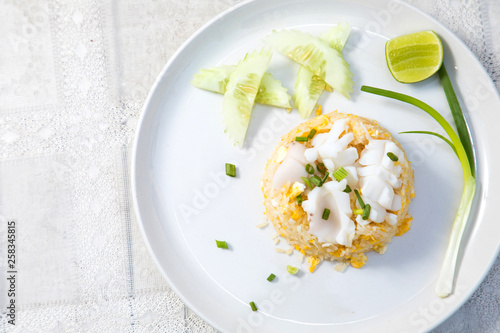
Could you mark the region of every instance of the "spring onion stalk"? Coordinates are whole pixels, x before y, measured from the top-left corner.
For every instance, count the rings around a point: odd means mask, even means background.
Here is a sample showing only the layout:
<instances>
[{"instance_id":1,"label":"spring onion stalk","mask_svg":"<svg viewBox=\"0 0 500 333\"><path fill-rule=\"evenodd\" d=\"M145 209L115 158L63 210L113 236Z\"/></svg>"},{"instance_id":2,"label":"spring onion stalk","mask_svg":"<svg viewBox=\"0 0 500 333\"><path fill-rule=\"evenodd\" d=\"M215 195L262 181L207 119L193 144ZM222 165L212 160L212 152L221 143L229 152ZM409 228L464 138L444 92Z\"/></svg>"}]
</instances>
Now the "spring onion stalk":
<instances>
[{"instance_id":1,"label":"spring onion stalk","mask_svg":"<svg viewBox=\"0 0 500 333\"><path fill-rule=\"evenodd\" d=\"M305 168L307 173L312 174L314 174L315 171L314 168L311 164L307 164Z\"/></svg>"},{"instance_id":2,"label":"spring onion stalk","mask_svg":"<svg viewBox=\"0 0 500 333\"><path fill-rule=\"evenodd\" d=\"M222 241L216 240L216 244L218 248L227 249L228 249L228 246L226 241Z\"/></svg>"},{"instance_id":3,"label":"spring onion stalk","mask_svg":"<svg viewBox=\"0 0 500 333\"><path fill-rule=\"evenodd\" d=\"M314 138L314 137L317 132L317 131L316 129L312 129L308 135L308 137L307 135L308 139L310 139Z\"/></svg>"},{"instance_id":4,"label":"spring onion stalk","mask_svg":"<svg viewBox=\"0 0 500 333\"><path fill-rule=\"evenodd\" d=\"M471 208L476 189L476 182L473 169L474 161L469 161L468 155L460 138L449 123L434 109L427 104L413 97L395 92L362 85L361 90L367 92L399 100L413 105L423 110L435 119L445 131L456 149L456 153L460 161L463 170L464 182L464 187L459 207L453 225L450 239L442 268L436 286L436 292L439 297L447 297L453 292L453 288L456 266L460 244L466 225ZM458 131L467 130L466 124L462 130L457 126Z\"/></svg>"},{"instance_id":5,"label":"spring onion stalk","mask_svg":"<svg viewBox=\"0 0 500 333\"><path fill-rule=\"evenodd\" d=\"M432 135L437 137L441 139L447 143L453 150L457 154L456 149L452 142L441 134L429 131L406 131L398 133L401 134L423 134Z\"/></svg>"},{"instance_id":6,"label":"spring onion stalk","mask_svg":"<svg viewBox=\"0 0 500 333\"><path fill-rule=\"evenodd\" d=\"M226 163L225 166L226 175L232 177L236 177L236 169L235 165L228 163Z\"/></svg>"},{"instance_id":7,"label":"spring onion stalk","mask_svg":"<svg viewBox=\"0 0 500 333\"><path fill-rule=\"evenodd\" d=\"M271 282L277 277L273 274L270 274L267 279L270 283Z\"/></svg>"},{"instance_id":8,"label":"spring onion stalk","mask_svg":"<svg viewBox=\"0 0 500 333\"><path fill-rule=\"evenodd\" d=\"M326 208L325 208L322 214L322 219L327 220L328 220L330 213L331 212L330 209Z\"/></svg>"},{"instance_id":9,"label":"spring onion stalk","mask_svg":"<svg viewBox=\"0 0 500 333\"><path fill-rule=\"evenodd\" d=\"M337 169L332 175L336 180L340 182L342 180L346 177L347 177L348 173L343 167L341 167Z\"/></svg>"},{"instance_id":10,"label":"spring onion stalk","mask_svg":"<svg viewBox=\"0 0 500 333\"><path fill-rule=\"evenodd\" d=\"M253 301L249 303L250 307L251 307L252 311L256 311L258 310L254 302Z\"/></svg>"},{"instance_id":11,"label":"spring onion stalk","mask_svg":"<svg viewBox=\"0 0 500 333\"><path fill-rule=\"evenodd\" d=\"M306 142L308 141L308 137L306 136L297 136L295 139L295 141L300 142Z\"/></svg>"},{"instance_id":12,"label":"spring onion stalk","mask_svg":"<svg viewBox=\"0 0 500 333\"><path fill-rule=\"evenodd\" d=\"M365 205L363 200L360 195L358 190L356 189L355 188L354 192L358 200L359 204L362 209L364 209Z\"/></svg>"},{"instance_id":13,"label":"spring onion stalk","mask_svg":"<svg viewBox=\"0 0 500 333\"><path fill-rule=\"evenodd\" d=\"M293 275L297 274L299 270L298 268L290 265L287 265L287 272Z\"/></svg>"},{"instance_id":14,"label":"spring onion stalk","mask_svg":"<svg viewBox=\"0 0 500 333\"><path fill-rule=\"evenodd\" d=\"M346 187L343 192L350 193L352 190L350 186L348 185L346 185Z\"/></svg>"}]
</instances>

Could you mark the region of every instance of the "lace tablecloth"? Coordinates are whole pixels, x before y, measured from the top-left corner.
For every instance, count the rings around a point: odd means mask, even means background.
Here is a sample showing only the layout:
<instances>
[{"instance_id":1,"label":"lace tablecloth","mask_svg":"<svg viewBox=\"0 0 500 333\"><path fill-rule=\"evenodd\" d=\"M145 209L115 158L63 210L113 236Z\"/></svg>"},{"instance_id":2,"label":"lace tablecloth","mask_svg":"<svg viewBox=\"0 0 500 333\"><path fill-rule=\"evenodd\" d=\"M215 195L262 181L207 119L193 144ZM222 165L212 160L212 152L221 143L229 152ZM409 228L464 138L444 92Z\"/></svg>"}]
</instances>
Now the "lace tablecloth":
<instances>
[{"instance_id":1,"label":"lace tablecloth","mask_svg":"<svg viewBox=\"0 0 500 333\"><path fill-rule=\"evenodd\" d=\"M155 78L174 51L205 22L240 1L234 0L176 0L158 1L124 0L119 1L95 0L68 1L60 0L1 0L0 8L0 236L2 265L0 275L1 330L8 332L204 332L215 331L182 303L158 272L142 240L131 206L129 187L129 170L130 146L142 106ZM413 0L408 1L433 16L457 34L478 57L499 88L500 83L500 4L497 0ZM481 286L461 309L434 332L500 332L500 260L497 261ZM8 221L16 221L17 250L16 326L9 324L6 310L8 303L7 247Z\"/></svg>"}]
</instances>

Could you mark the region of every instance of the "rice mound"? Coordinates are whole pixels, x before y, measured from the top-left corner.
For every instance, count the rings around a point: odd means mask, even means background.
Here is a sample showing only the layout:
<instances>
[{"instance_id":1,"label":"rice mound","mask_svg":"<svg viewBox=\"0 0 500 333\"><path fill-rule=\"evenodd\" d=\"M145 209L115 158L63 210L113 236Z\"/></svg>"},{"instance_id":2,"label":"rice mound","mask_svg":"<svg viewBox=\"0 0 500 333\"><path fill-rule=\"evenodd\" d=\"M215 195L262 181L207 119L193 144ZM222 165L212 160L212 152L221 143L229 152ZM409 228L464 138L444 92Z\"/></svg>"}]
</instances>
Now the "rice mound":
<instances>
[{"instance_id":1,"label":"rice mound","mask_svg":"<svg viewBox=\"0 0 500 333\"><path fill-rule=\"evenodd\" d=\"M366 253L372 251L382 254L386 251L387 245L391 241L393 236L400 236L410 229L412 218L408 212L409 203L414 196L414 174L405 152L404 159L397 162L402 168L401 176L402 186L394 192L401 196L402 208L396 212L391 212L397 215L397 222L394 226L386 222L378 223L372 222L364 226L356 224L354 214L352 218L356 227L355 235L351 246L320 242L317 237L308 232L309 224L306 212L297 202L296 195L292 191L293 184L288 183L280 189L273 188L273 176L283 160L283 149L298 136L306 136L314 127L318 134L328 132L335 121L343 118L347 119L348 131L353 133L354 139L347 147L355 147L358 151L358 156L368 143L367 131L373 139L393 141L404 152L401 146L386 129L380 126L376 121L354 115L339 113L335 111L306 121L282 137L267 163L262 179L262 189L264 197L265 214L272 223L277 233L287 241L289 245L308 258L310 265L310 271L313 272L318 263L324 260L340 262L344 269L349 264L356 268L362 267L367 261ZM350 194L351 208L355 209L356 199L353 190ZM304 143L308 148L312 147L310 141Z\"/></svg>"}]
</instances>

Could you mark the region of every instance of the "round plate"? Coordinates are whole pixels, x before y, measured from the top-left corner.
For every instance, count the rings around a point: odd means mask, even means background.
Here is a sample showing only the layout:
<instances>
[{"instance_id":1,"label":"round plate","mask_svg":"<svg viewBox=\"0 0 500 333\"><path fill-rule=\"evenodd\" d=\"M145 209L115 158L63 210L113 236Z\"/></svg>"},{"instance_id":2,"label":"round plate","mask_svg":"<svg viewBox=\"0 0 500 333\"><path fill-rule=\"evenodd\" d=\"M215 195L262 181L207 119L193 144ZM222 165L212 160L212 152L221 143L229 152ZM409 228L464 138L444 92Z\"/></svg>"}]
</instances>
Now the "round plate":
<instances>
[{"instance_id":1,"label":"round plate","mask_svg":"<svg viewBox=\"0 0 500 333\"><path fill-rule=\"evenodd\" d=\"M500 100L491 80L474 56L458 38L436 21L406 4L394 1L284 0L263 0L245 3L230 10L213 20L187 41L165 67L152 89L141 117L134 148L132 181L135 206L143 236L159 269L184 302L217 329L229 332L318 332L324 331L353 332L411 332L427 330L440 323L463 304L484 278L500 249L500 224L495 216L495 204L500 202L499 179L500 162L495 146ZM224 64L236 64L247 52L264 47L262 39L274 29L297 29L317 35L341 21L351 23L353 30L343 54L350 64L355 84L351 101L336 93L323 93L320 102L325 113L336 110L372 118L391 131L402 144L414 168L416 196L409 209L414 218L411 230L402 236L395 238L384 255L369 253L367 265L360 269L349 268L343 273L335 272L333 263L323 262L312 275L296 253L289 255L276 252L275 248L289 249L285 241L274 244L272 227L256 228L263 220L263 198L260 189L260 178L269 155L282 136L301 122L299 114L261 105L255 106L243 149L233 147L225 135L221 114L223 96L194 88L189 82L199 69ZM444 93L436 76L417 84L407 85L396 82L386 68L383 45L389 39L402 34L431 29L441 36L445 50L445 63L465 110L472 134L477 162L478 189L459 259L454 294L446 299L437 298L434 290L462 190L463 180L460 164L449 146L433 137L397 133L410 130L428 130L442 132L431 117L410 105L361 92L360 85L370 85L412 95L427 102L452 121ZM292 92L298 65L275 51L268 70ZM225 177L224 165L228 162L237 165L238 178ZM300 266L300 273L292 276L286 272L286 265ZM228 241L229 250L217 249L215 239ZM271 284L266 279L271 272L278 276ZM260 311L252 312L248 304L255 302Z\"/></svg>"}]
</instances>

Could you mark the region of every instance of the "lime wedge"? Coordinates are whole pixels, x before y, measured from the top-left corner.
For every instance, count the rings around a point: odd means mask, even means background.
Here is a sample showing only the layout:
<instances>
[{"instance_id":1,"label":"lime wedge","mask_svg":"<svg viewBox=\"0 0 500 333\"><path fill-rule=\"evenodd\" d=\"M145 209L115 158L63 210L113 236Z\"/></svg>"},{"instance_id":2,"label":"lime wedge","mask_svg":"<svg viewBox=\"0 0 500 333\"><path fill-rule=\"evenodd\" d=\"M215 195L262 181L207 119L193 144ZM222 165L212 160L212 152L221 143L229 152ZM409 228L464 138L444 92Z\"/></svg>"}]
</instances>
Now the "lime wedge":
<instances>
[{"instance_id":1,"label":"lime wedge","mask_svg":"<svg viewBox=\"0 0 500 333\"><path fill-rule=\"evenodd\" d=\"M405 35L394 38L388 41L385 48L387 65L391 73L396 80L403 83L412 83L421 81L429 77L439 70L443 60L443 49L441 41L438 35L432 31L424 31Z\"/></svg>"}]
</instances>

